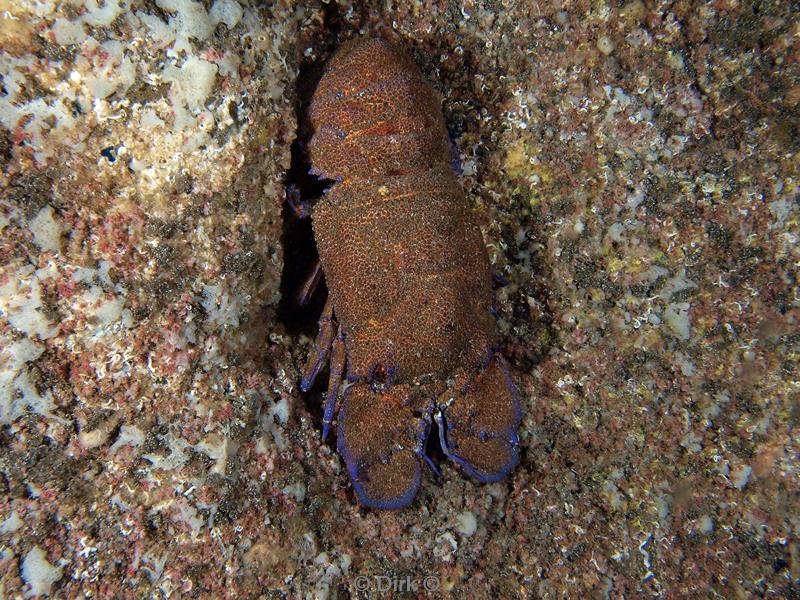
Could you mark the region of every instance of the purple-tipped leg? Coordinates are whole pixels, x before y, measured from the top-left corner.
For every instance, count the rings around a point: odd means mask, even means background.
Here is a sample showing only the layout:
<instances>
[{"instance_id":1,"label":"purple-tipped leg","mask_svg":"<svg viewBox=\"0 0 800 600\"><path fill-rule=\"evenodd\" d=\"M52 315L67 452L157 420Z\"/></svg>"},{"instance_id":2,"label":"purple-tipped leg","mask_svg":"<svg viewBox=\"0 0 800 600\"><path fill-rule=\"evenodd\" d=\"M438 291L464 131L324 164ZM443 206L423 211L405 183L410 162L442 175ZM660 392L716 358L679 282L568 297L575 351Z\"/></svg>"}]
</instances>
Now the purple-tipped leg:
<instances>
[{"instance_id":1,"label":"purple-tipped leg","mask_svg":"<svg viewBox=\"0 0 800 600\"><path fill-rule=\"evenodd\" d=\"M319 320L319 329L318 334L310 355L304 369L300 387L302 391L307 392L312 386L319 372L326 363L336 333L337 327L333 317L333 305L332 300L328 299Z\"/></svg>"},{"instance_id":2,"label":"purple-tipped leg","mask_svg":"<svg viewBox=\"0 0 800 600\"><path fill-rule=\"evenodd\" d=\"M340 334L333 340L330 362L330 372L329 381L324 411L323 419L322 440L326 440L330 431L330 427L334 417L336 407L346 359L346 351L342 335Z\"/></svg>"},{"instance_id":3,"label":"purple-tipped leg","mask_svg":"<svg viewBox=\"0 0 800 600\"><path fill-rule=\"evenodd\" d=\"M318 258L315 262L310 274L301 288L297 295L298 303L302 306L306 305L317 288L322 276L321 264Z\"/></svg>"},{"instance_id":4,"label":"purple-tipped leg","mask_svg":"<svg viewBox=\"0 0 800 600\"><path fill-rule=\"evenodd\" d=\"M311 216L311 203L303 199L299 188L295 184L291 184L286 187L285 197L289 207L298 219L303 219Z\"/></svg>"}]
</instances>

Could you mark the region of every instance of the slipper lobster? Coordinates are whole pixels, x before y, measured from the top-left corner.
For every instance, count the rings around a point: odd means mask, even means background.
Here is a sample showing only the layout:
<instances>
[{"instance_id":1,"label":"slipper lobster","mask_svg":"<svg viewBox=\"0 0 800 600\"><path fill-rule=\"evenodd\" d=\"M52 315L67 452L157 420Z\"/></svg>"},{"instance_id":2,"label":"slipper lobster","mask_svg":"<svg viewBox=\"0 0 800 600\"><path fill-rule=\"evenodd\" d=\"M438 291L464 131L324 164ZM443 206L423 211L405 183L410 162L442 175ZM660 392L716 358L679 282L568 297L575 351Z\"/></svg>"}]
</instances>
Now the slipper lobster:
<instances>
[{"instance_id":1,"label":"slipper lobster","mask_svg":"<svg viewBox=\"0 0 800 600\"><path fill-rule=\"evenodd\" d=\"M421 482L426 441L435 418L443 452L468 474L481 482L495 482L506 476L519 462L518 426L522 417L515 387L505 360L496 348L491 269L483 238L452 168L450 144L438 95L412 60L389 41L377 38L349 41L330 59L312 99L309 115L314 132L308 147L313 173L335 183L312 208L312 224L329 295L319 323L319 333L303 373L301 388L307 392L326 363L331 365L324 411L323 440L337 417L337 447L346 464L357 497L364 506L397 510L413 500ZM341 391L343 377L348 385Z\"/></svg>"}]
</instances>

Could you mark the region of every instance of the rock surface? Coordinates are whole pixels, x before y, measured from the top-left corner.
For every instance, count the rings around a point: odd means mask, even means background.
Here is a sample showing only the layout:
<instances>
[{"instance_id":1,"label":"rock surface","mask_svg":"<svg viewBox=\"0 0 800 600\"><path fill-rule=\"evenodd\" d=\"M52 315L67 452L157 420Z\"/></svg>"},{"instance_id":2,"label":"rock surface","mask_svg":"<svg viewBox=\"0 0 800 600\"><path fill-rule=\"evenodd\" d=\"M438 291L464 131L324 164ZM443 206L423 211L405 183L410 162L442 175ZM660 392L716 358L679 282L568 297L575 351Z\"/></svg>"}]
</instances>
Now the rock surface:
<instances>
[{"instance_id":1,"label":"rock surface","mask_svg":"<svg viewBox=\"0 0 800 600\"><path fill-rule=\"evenodd\" d=\"M798 264L798 130L800 21L785 2L408 2L391 9L364 3L250 3L233 0L0 0L0 597L366 597L370 594L489 597L792 596L800 593L798 469ZM400 512L368 512L356 503L333 444L321 444L317 396L301 397L297 384L310 333L282 318L278 305L285 262L284 183L306 80L340 42L359 33L386 36L406 46L444 98L445 115L496 271L510 282L497 292L501 340L523 393L522 464L503 483L479 486L443 462L441 479L427 475L415 504Z\"/></svg>"}]
</instances>

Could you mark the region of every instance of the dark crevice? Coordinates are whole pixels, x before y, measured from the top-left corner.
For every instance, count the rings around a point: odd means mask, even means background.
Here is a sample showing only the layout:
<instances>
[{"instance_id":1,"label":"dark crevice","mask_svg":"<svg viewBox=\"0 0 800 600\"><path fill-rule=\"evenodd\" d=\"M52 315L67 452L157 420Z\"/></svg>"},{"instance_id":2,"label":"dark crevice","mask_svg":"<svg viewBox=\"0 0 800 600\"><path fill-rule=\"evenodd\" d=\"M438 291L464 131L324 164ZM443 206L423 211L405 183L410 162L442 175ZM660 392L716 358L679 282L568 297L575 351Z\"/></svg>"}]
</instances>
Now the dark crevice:
<instances>
[{"instance_id":1,"label":"dark crevice","mask_svg":"<svg viewBox=\"0 0 800 600\"><path fill-rule=\"evenodd\" d=\"M298 215L297 209L306 214L332 183L310 174L311 167L308 146L313 133L308 113L314 92L321 78L326 60L336 43L335 10L327 9L325 18L326 28L319 34L324 37L299 42L297 52L300 65L295 89L297 124L297 136L291 147L291 164L285 176L286 199L282 212L283 224L282 239L284 262L281 280L281 298L278 308L278 318L288 333L296 338L304 334L312 339L316 338L319 318L327 298L325 279L321 277L315 291L302 302L302 290L311 276L319 257L313 235L311 217ZM327 367L320 371L311 389L301 395L315 427L321 431L326 388L329 374ZM308 54L319 59L306 58L304 50L309 47L317 51ZM330 436L328 443L335 444L335 436Z\"/></svg>"},{"instance_id":2,"label":"dark crevice","mask_svg":"<svg viewBox=\"0 0 800 600\"><path fill-rule=\"evenodd\" d=\"M285 179L286 199L283 209L283 222L282 243L284 251L284 263L281 282L281 300L279 306L278 318L292 334L304 333L311 336L316 336L317 321L324 305L327 293L323 277L305 305L301 304L300 293L312 273L318 257L310 217L299 217L294 208L311 207L329 183L309 173L311 166L307 149L313 132L308 118L308 108L322 73L322 64L314 62L303 62L300 68L296 88L298 127L297 136L291 147L291 163Z\"/></svg>"},{"instance_id":3,"label":"dark crevice","mask_svg":"<svg viewBox=\"0 0 800 600\"><path fill-rule=\"evenodd\" d=\"M434 466L435 466L441 471L443 465L447 462L447 458L440 444L440 439L439 424L436 419L432 419L429 434L426 441L424 454L430 459ZM422 468L427 468L424 464Z\"/></svg>"}]
</instances>

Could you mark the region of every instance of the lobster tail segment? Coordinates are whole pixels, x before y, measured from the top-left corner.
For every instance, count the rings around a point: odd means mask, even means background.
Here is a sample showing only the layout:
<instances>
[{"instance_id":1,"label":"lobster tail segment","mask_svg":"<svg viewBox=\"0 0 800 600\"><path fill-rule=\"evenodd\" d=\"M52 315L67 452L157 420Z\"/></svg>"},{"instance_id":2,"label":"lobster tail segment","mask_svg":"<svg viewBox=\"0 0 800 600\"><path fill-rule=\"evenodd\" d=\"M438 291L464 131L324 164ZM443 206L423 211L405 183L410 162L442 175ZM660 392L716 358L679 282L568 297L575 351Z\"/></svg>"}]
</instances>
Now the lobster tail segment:
<instances>
[{"instance_id":1,"label":"lobster tail segment","mask_svg":"<svg viewBox=\"0 0 800 600\"><path fill-rule=\"evenodd\" d=\"M446 455L460 466L467 474L484 483L499 481L515 468L519 461L519 441L517 432L521 419L521 413L515 387L502 355L494 354L486 367L467 383L460 383L447 394L446 401L440 406L441 412L437 415L441 446Z\"/></svg>"},{"instance_id":2,"label":"lobster tail segment","mask_svg":"<svg viewBox=\"0 0 800 600\"><path fill-rule=\"evenodd\" d=\"M344 402L339 414L338 433L338 448L346 463L354 489L361 503L368 507L382 509L398 509L404 507L414 498L420 485L422 468L421 461L430 427L431 405L426 406L409 385L396 385L387 390L375 391L369 383L355 383L345 391Z\"/></svg>"}]
</instances>

